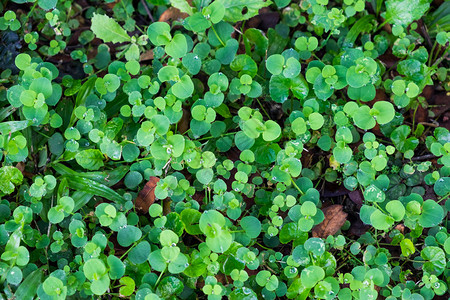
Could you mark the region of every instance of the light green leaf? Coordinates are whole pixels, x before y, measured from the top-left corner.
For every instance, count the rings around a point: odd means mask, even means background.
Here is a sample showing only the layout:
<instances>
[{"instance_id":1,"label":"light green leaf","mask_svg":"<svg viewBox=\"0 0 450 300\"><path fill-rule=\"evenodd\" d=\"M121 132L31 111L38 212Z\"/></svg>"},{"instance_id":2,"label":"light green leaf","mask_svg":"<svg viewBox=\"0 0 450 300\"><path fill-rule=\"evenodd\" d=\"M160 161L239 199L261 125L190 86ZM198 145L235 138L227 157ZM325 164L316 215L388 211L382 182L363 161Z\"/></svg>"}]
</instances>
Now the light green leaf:
<instances>
[{"instance_id":1,"label":"light green leaf","mask_svg":"<svg viewBox=\"0 0 450 300\"><path fill-rule=\"evenodd\" d=\"M22 172L16 168L12 166L5 166L1 168L0 169L0 191L5 194L10 194L14 192L15 186L14 187L15 183L17 185L22 183L23 177Z\"/></svg>"},{"instance_id":2,"label":"light green leaf","mask_svg":"<svg viewBox=\"0 0 450 300\"><path fill-rule=\"evenodd\" d=\"M412 22L419 19L426 13L430 6L430 0L389 0L385 2L386 8L386 15L385 19L389 20L390 24L396 24L400 25L407 26Z\"/></svg>"},{"instance_id":3,"label":"light green leaf","mask_svg":"<svg viewBox=\"0 0 450 300\"><path fill-rule=\"evenodd\" d=\"M78 152L75 157L75 158L78 164L84 168L90 170L97 170L104 165L103 160L103 155L101 151L97 149L89 149Z\"/></svg>"},{"instance_id":4,"label":"light green leaf","mask_svg":"<svg viewBox=\"0 0 450 300\"><path fill-rule=\"evenodd\" d=\"M170 0L171 5L176 8L180 10L180 11L188 14L192 16L193 12L192 8L186 0Z\"/></svg>"},{"instance_id":5,"label":"light green leaf","mask_svg":"<svg viewBox=\"0 0 450 300\"><path fill-rule=\"evenodd\" d=\"M127 32L113 19L105 15L98 14L94 13L91 22L92 22L91 29L97 37L101 39L105 42L109 42L118 43L130 41L131 39Z\"/></svg>"},{"instance_id":6,"label":"light green leaf","mask_svg":"<svg viewBox=\"0 0 450 300\"><path fill-rule=\"evenodd\" d=\"M217 0L222 3L225 9L225 13L224 20L230 22L237 22L241 21L246 20L257 15L260 8L269 6L273 2L269 0L263 1L265 0Z\"/></svg>"}]
</instances>

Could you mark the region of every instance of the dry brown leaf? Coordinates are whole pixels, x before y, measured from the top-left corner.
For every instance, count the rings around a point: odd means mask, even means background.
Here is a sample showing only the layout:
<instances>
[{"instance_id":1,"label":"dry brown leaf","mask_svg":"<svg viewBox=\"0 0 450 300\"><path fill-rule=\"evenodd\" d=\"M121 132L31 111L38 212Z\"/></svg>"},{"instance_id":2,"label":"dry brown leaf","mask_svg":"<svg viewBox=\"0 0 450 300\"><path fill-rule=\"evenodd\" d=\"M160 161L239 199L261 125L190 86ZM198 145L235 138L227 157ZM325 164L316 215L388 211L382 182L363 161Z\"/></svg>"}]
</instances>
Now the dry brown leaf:
<instances>
[{"instance_id":1,"label":"dry brown leaf","mask_svg":"<svg viewBox=\"0 0 450 300\"><path fill-rule=\"evenodd\" d=\"M333 235L343 226L346 221L347 217L347 213L343 211L343 205L336 204L327 207L322 210L324 214L324 221L316 226L312 229L312 233L313 237L317 237L324 238L328 237L329 235Z\"/></svg>"},{"instance_id":2,"label":"dry brown leaf","mask_svg":"<svg viewBox=\"0 0 450 300\"><path fill-rule=\"evenodd\" d=\"M154 54L152 49L149 50L145 52L140 55L140 61L152 60L154 58Z\"/></svg>"},{"instance_id":3,"label":"dry brown leaf","mask_svg":"<svg viewBox=\"0 0 450 300\"><path fill-rule=\"evenodd\" d=\"M158 21L161 22L168 22L168 23L172 20L178 20L187 18L189 15L186 13L181 12L181 11L174 7L171 7L162 13Z\"/></svg>"},{"instance_id":4,"label":"dry brown leaf","mask_svg":"<svg viewBox=\"0 0 450 300\"><path fill-rule=\"evenodd\" d=\"M149 180L144 187L139 193L138 196L135 201L135 205L136 209L144 213L148 213L149 207L154 203L155 199L155 195L154 190L156 186L160 179L157 177L151 176Z\"/></svg>"}]
</instances>

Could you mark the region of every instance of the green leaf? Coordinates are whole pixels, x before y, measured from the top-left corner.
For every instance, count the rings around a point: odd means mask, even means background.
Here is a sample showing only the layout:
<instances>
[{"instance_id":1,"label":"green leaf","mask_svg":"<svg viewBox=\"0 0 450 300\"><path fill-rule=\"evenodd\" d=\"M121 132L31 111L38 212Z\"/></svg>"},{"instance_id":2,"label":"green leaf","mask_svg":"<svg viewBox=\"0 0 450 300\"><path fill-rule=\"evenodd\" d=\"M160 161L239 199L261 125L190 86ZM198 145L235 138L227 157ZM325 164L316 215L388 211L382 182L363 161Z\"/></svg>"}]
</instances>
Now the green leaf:
<instances>
[{"instance_id":1,"label":"green leaf","mask_svg":"<svg viewBox=\"0 0 450 300\"><path fill-rule=\"evenodd\" d=\"M92 24L91 25L91 29L97 37L101 39L105 42L121 43L124 42L131 41L131 39L127 32L113 19L105 15L98 14L94 13L91 20Z\"/></svg>"},{"instance_id":2,"label":"green leaf","mask_svg":"<svg viewBox=\"0 0 450 300\"><path fill-rule=\"evenodd\" d=\"M353 25L351 29L348 32L346 36L345 41L347 44L353 45L360 34L364 32L369 32L372 27L372 20L376 17L373 17L375 16L370 14L358 19Z\"/></svg>"},{"instance_id":3,"label":"green leaf","mask_svg":"<svg viewBox=\"0 0 450 300\"><path fill-rule=\"evenodd\" d=\"M150 25L147 30L147 34L150 40L154 45L158 46L165 45L171 41L172 37L170 33L170 26L168 23L164 22L155 22L151 24Z\"/></svg>"},{"instance_id":4,"label":"green leaf","mask_svg":"<svg viewBox=\"0 0 450 300\"><path fill-rule=\"evenodd\" d=\"M77 153L75 157L76 160L79 165L86 169L91 170L97 170L104 165L103 160L103 155L101 151L97 149L88 149Z\"/></svg>"},{"instance_id":5,"label":"green leaf","mask_svg":"<svg viewBox=\"0 0 450 300\"><path fill-rule=\"evenodd\" d=\"M0 189L3 194L10 194L14 192L15 186L21 184L23 179L23 175L21 171L14 167L10 166L5 166L1 168L0 169Z\"/></svg>"},{"instance_id":6,"label":"green leaf","mask_svg":"<svg viewBox=\"0 0 450 300\"><path fill-rule=\"evenodd\" d=\"M246 233L250 238L257 238L261 232L261 223L256 217L250 216L246 216L240 220L240 224Z\"/></svg>"},{"instance_id":7,"label":"green leaf","mask_svg":"<svg viewBox=\"0 0 450 300\"><path fill-rule=\"evenodd\" d=\"M373 227L379 230L383 230L386 231L394 224L394 219L380 211L381 210L376 209L370 216L370 220Z\"/></svg>"},{"instance_id":8,"label":"green leaf","mask_svg":"<svg viewBox=\"0 0 450 300\"><path fill-rule=\"evenodd\" d=\"M91 179L81 177L77 176L64 176L67 180L71 188L80 191L106 198L112 201L115 201L119 203L123 203L124 201L123 197L113 190L107 186Z\"/></svg>"},{"instance_id":9,"label":"green leaf","mask_svg":"<svg viewBox=\"0 0 450 300\"><path fill-rule=\"evenodd\" d=\"M130 225L127 225L119 230L118 232L117 239L118 243L123 247L128 247L135 242L140 239L142 235L142 231L138 228L134 226Z\"/></svg>"},{"instance_id":10,"label":"green leaf","mask_svg":"<svg viewBox=\"0 0 450 300\"><path fill-rule=\"evenodd\" d=\"M48 10L55 9L58 1L56 0L38 0L38 5L44 10Z\"/></svg>"},{"instance_id":11,"label":"green leaf","mask_svg":"<svg viewBox=\"0 0 450 300\"><path fill-rule=\"evenodd\" d=\"M234 23L237 22L250 19L252 17L256 16L261 8L269 6L273 2L269 0L216 0L221 3L222 3L225 9L225 14L224 19L225 21Z\"/></svg>"},{"instance_id":12,"label":"green leaf","mask_svg":"<svg viewBox=\"0 0 450 300\"><path fill-rule=\"evenodd\" d=\"M31 57L27 54L25 53L21 53L17 55L15 59L15 65L21 70L23 70L30 66L31 62Z\"/></svg>"},{"instance_id":13,"label":"green leaf","mask_svg":"<svg viewBox=\"0 0 450 300\"><path fill-rule=\"evenodd\" d=\"M191 96L194 90L194 85L189 75L185 75L181 77L179 81L172 86L171 90L173 94L177 97L181 99L185 99Z\"/></svg>"},{"instance_id":14,"label":"green leaf","mask_svg":"<svg viewBox=\"0 0 450 300\"><path fill-rule=\"evenodd\" d=\"M129 296L134 292L135 288L135 283L133 279L129 277L123 277L119 279L120 284L124 285L125 286L121 286L119 290L120 294L125 296Z\"/></svg>"},{"instance_id":15,"label":"green leaf","mask_svg":"<svg viewBox=\"0 0 450 300\"><path fill-rule=\"evenodd\" d=\"M0 133L3 134L8 134L13 133L17 131L20 131L29 127L33 122L32 120L27 120L25 121L14 121L4 122L0 123Z\"/></svg>"},{"instance_id":16,"label":"green leaf","mask_svg":"<svg viewBox=\"0 0 450 300\"><path fill-rule=\"evenodd\" d=\"M385 199L385 193L379 188L376 185L372 184L366 188L363 194L365 199L370 202L383 202Z\"/></svg>"},{"instance_id":17,"label":"green leaf","mask_svg":"<svg viewBox=\"0 0 450 300\"><path fill-rule=\"evenodd\" d=\"M37 290L40 284L41 284L44 277L44 272L46 268L46 266L44 266L30 273L25 279L15 292L14 296L18 299L27 300L33 300L37 294Z\"/></svg>"},{"instance_id":18,"label":"green leaf","mask_svg":"<svg viewBox=\"0 0 450 300\"><path fill-rule=\"evenodd\" d=\"M450 191L450 177L443 177L439 179L438 179L434 185L434 190L437 195L442 197L449 193Z\"/></svg>"},{"instance_id":19,"label":"green leaf","mask_svg":"<svg viewBox=\"0 0 450 300\"><path fill-rule=\"evenodd\" d=\"M102 260L96 258L92 258L85 262L83 266L83 270L84 274L88 280L93 280L102 276L106 273L106 269L105 265Z\"/></svg>"},{"instance_id":20,"label":"green leaf","mask_svg":"<svg viewBox=\"0 0 450 300\"><path fill-rule=\"evenodd\" d=\"M283 71L283 67L285 60L283 56L279 54L272 54L266 61L266 67L269 72L274 75L279 75Z\"/></svg>"},{"instance_id":21,"label":"green leaf","mask_svg":"<svg viewBox=\"0 0 450 300\"><path fill-rule=\"evenodd\" d=\"M314 287L317 283L325 277L325 273L323 269L321 267L315 266L310 266L302 270L301 275L300 277L303 284L306 288L310 288Z\"/></svg>"},{"instance_id":22,"label":"green leaf","mask_svg":"<svg viewBox=\"0 0 450 300\"><path fill-rule=\"evenodd\" d=\"M406 257L411 256L409 255L414 254L416 250L415 249L414 245L410 239L405 239L401 241L400 244L402 255Z\"/></svg>"},{"instance_id":23,"label":"green leaf","mask_svg":"<svg viewBox=\"0 0 450 300\"><path fill-rule=\"evenodd\" d=\"M419 217L419 224L425 228L433 227L436 226L441 223L441 222L444 217L444 211L442 207L437 203L433 200L429 199L424 202L422 208L422 212L420 216Z\"/></svg>"},{"instance_id":24,"label":"green leaf","mask_svg":"<svg viewBox=\"0 0 450 300\"><path fill-rule=\"evenodd\" d=\"M320 129L323 125L324 123L324 119L322 115L318 113L314 112L308 116L309 124L311 128L311 129L316 130Z\"/></svg>"},{"instance_id":25,"label":"green leaf","mask_svg":"<svg viewBox=\"0 0 450 300\"><path fill-rule=\"evenodd\" d=\"M405 208L402 203L398 200L392 200L388 202L386 206L386 209L396 222L398 222L402 220L405 214Z\"/></svg>"},{"instance_id":26,"label":"green leaf","mask_svg":"<svg viewBox=\"0 0 450 300\"><path fill-rule=\"evenodd\" d=\"M196 174L197 180L201 183L205 185L209 184L213 178L214 174L213 170L210 168L206 168L199 170Z\"/></svg>"},{"instance_id":27,"label":"green leaf","mask_svg":"<svg viewBox=\"0 0 450 300\"><path fill-rule=\"evenodd\" d=\"M186 0L170 0L171 5L176 8L180 10L180 11L188 14L191 15L193 14L193 10L192 8Z\"/></svg>"},{"instance_id":28,"label":"green leaf","mask_svg":"<svg viewBox=\"0 0 450 300\"><path fill-rule=\"evenodd\" d=\"M423 268L424 272L426 272L430 274L434 274L438 276L443 273L446 263L445 254L443 250L441 248L433 246L429 246L424 248L421 252L421 257L427 261L423 264Z\"/></svg>"},{"instance_id":29,"label":"green leaf","mask_svg":"<svg viewBox=\"0 0 450 300\"><path fill-rule=\"evenodd\" d=\"M430 0L388 0L385 2L386 8L386 14L385 18L392 24L396 24L404 26L408 26L412 22L419 19L426 13L430 6Z\"/></svg>"},{"instance_id":30,"label":"green leaf","mask_svg":"<svg viewBox=\"0 0 450 300\"><path fill-rule=\"evenodd\" d=\"M394 107L391 102L383 101L377 101L373 106L372 110L371 111L371 115L375 116L376 120L378 124L384 124L388 123L393 120L393 119L395 115L395 111Z\"/></svg>"},{"instance_id":31,"label":"green leaf","mask_svg":"<svg viewBox=\"0 0 450 300\"><path fill-rule=\"evenodd\" d=\"M266 141L272 141L276 139L280 136L281 132L281 129L279 125L275 122L271 120L269 120L265 122L265 126L266 128L264 132L263 133L263 139Z\"/></svg>"},{"instance_id":32,"label":"green leaf","mask_svg":"<svg viewBox=\"0 0 450 300\"><path fill-rule=\"evenodd\" d=\"M50 296L57 296L57 299L60 299L65 298L65 294L67 293L67 287L65 287L63 282L58 278L53 276L49 276L51 277L46 278L42 285L42 287L45 293Z\"/></svg>"},{"instance_id":33,"label":"green leaf","mask_svg":"<svg viewBox=\"0 0 450 300\"><path fill-rule=\"evenodd\" d=\"M376 121L370 113L370 108L366 105L362 105L353 116L353 119L355 123L355 125L362 129L369 130L367 129L371 129L376 126Z\"/></svg>"},{"instance_id":34,"label":"green leaf","mask_svg":"<svg viewBox=\"0 0 450 300\"><path fill-rule=\"evenodd\" d=\"M170 42L166 45L165 49L167 54L173 58L181 58L186 55L187 49L187 44L185 36L182 34L176 34Z\"/></svg>"}]
</instances>

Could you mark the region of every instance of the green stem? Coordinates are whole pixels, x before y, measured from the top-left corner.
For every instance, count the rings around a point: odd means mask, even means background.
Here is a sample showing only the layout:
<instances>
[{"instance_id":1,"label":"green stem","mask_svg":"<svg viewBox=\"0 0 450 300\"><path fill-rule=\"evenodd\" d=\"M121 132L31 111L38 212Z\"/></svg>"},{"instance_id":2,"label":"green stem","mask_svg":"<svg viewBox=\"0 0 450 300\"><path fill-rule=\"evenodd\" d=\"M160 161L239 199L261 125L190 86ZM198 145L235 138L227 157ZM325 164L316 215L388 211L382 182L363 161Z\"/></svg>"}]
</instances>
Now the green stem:
<instances>
[{"instance_id":1,"label":"green stem","mask_svg":"<svg viewBox=\"0 0 450 300\"><path fill-rule=\"evenodd\" d=\"M360 263L362 265L364 265L364 263L359 259L355 256L349 251L347 249L343 248L344 251L354 259Z\"/></svg>"},{"instance_id":2,"label":"green stem","mask_svg":"<svg viewBox=\"0 0 450 300\"><path fill-rule=\"evenodd\" d=\"M376 31L380 30L383 26L389 22L389 19L387 19L377 27Z\"/></svg>"},{"instance_id":3,"label":"green stem","mask_svg":"<svg viewBox=\"0 0 450 300\"><path fill-rule=\"evenodd\" d=\"M166 269L164 269L160 274L156 282L154 287L156 288L158 285L162 277L165 272Z\"/></svg>"},{"instance_id":4,"label":"green stem","mask_svg":"<svg viewBox=\"0 0 450 300\"><path fill-rule=\"evenodd\" d=\"M417 103L417 105L415 109L413 114L412 127L412 131L414 134L415 129L414 131L415 123L415 118L418 108L420 104L421 103Z\"/></svg>"},{"instance_id":5,"label":"green stem","mask_svg":"<svg viewBox=\"0 0 450 300\"><path fill-rule=\"evenodd\" d=\"M217 137L215 137L211 136L198 139L197 140L199 141L204 140L208 140L214 138L218 138L230 135L236 134L236 132L228 132L230 133L223 134Z\"/></svg>"},{"instance_id":6,"label":"green stem","mask_svg":"<svg viewBox=\"0 0 450 300\"><path fill-rule=\"evenodd\" d=\"M269 248L264 246L257 242L254 243L256 244L262 248L268 250L272 250Z\"/></svg>"},{"instance_id":7,"label":"green stem","mask_svg":"<svg viewBox=\"0 0 450 300\"><path fill-rule=\"evenodd\" d=\"M267 117L270 121L271 119L269 115L265 109L264 108L262 104L259 99L260 98L256 98L257 101L264 113Z\"/></svg>"},{"instance_id":8,"label":"green stem","mask_svg":"<svg viewBox=\"0 0 450 300\"><path fill-rule=\"evenodd\" d=\"M443 201L447 199L450 195L450 193L447 193L444 197L437 202L438 204Z\"/></svg>"},{"instance_id":9,"label":"green stem","mask_svg":"<svg viewBox=\"0 0 450 300\"><path fill-rule=\"evenodd\" d=\"M301 195L304 195L304 193L298 186L295 182L293 178L291 177L293 176L290 176L292 184L293 184L295 188L299 191Z\"/></svg>"},{"instance_id":10,"label":"green stem","mask_svg":"<svg viewBox=\"0 0 450 300\"><path fill-rule=\"evenodd\" d=\"M219 41L222 45L223 47L227 46L225 44L219 36L215 29L213 25L211 25L211 27L214 33Z\"/></svg>"},{"instance_id":11,"label":"green stem","mask_svg":"<svg viewBox=\"0 0 450 300\"><path fill-rule=\"evenodd\" d=\"M146 233L142 238L135 242L134 243L120 258L122 260L132 249L144 239L147 235Z\"/></svg>"},{"instance_id":12,"label":"green stem","mask_svg":"<svg viewBox=\"0 0 450 300\"><path fill-rule=\"evenodd\" d=\"M435 41L430 52L428 62L428 66L430 66L432 62L433 53L437 45L437 41Z\"/></svg>"},{"instance_id":13,"label":"green stem","mask_svg":"<svg viewBox=\"0 0 450 300\"><path fill-rule=\"evenodd\" d=\"M432 67L437 65L443 60L446 58L448 53L446 52L449 52L450 48L448 48L442 55L442 56L433 63Z\"/></svg>"},{"instance_id":14,"label":"green stem","mask_svg":"<svg viewBox=\"0 0 450 300\"><path fill-rule=\"evenodd\" d=\"M38 2L37 0L33 5L30 11L27 15L24 21L25 26L28 21L36 6Z\"/></svg>"}]
</instances>

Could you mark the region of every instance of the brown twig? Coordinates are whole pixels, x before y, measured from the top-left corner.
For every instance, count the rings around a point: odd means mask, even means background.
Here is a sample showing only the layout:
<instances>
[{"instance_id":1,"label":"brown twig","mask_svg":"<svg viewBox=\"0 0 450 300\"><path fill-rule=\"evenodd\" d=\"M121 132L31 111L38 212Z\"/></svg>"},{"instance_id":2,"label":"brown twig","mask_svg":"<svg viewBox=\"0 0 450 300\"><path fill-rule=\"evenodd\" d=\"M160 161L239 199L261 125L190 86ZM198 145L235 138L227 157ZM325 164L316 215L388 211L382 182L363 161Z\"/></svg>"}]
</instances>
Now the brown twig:
<instances>
[{"instance_id":1,"label":"brown twig","mask_svg":"<svg viewBox=\"0 0 450 300\"><path fill-rule=\"evenodd\" d=\"M141 0L141 2L150 19L152 23L153 21L154 23L154 19L149 9L145 0Z\"/></svg>"}]
</instances>

